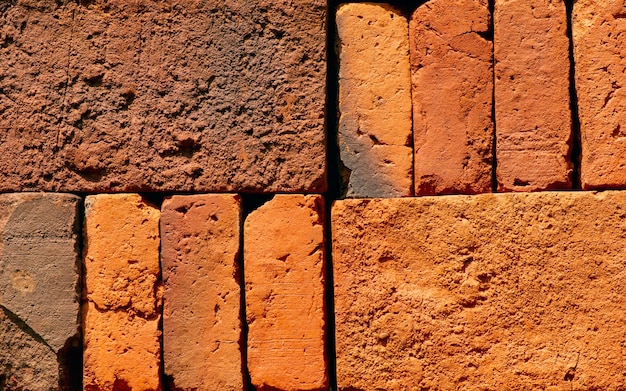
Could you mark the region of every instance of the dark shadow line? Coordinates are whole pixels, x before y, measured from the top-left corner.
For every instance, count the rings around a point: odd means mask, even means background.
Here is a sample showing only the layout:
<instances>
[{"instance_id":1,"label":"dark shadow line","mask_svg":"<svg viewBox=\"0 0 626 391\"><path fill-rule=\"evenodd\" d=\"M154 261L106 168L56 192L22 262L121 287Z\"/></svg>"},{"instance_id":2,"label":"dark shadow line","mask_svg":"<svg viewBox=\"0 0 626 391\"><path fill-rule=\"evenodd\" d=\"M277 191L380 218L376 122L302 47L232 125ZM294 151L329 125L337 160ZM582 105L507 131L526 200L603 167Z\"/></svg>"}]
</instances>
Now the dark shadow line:
<instances>
[{"instance_id":1,"label":"dark shadow line","mask_svg":"<svg viewBox=\"0 0 626 391\"><path fill-rule=\"evenodd\" d=\"M573 166L572 177L572 188L575 190L582 190L581 172L582 150L581 131L576 83L573 31L572 23L573 11L573 7L575 0L565 0L567 20L567 33L569 44L569 60L570 64L569 75L569 82L571 121L571 126L570 159Z\"/></svg>"},{"instance_id":2,"label":"dark shadow line","mask_svg":"<svg viewBox=\"0 0 626 391\"><path fill-rule=\"evenodd\" d=\"M491 55L492 67L492 102L491 113L493 129L492 134L492 193L498 193L498 183L497 170L498 166L497 151L497 132L496 109L496 71L495 48L495 22L494 18L495 4L495 0L489 0L488 6L491 17L490 24L491 24L490 28L492 32L492 51Z\"/></svg>"},{"instance_id":3,"label":"dark shadow line","mask_svg":"<svg viewBox=\"0 0 626 391\"><path fill-rule=\"evenodd\" d=\"M27 334L31 337L36 341L46 346L51 351L56 354L56 351L36 332L24 321L17 315L4 306L0 304L0 309L9 320L13 323L22 331Z\"/></svg>"},{"instance_id":4,"label":"dark shadow line","mask_svg":"<svg viewBox=\"0 0 626 391\"><path fill-rule=\"evenodd\" d=\"M345 186L342 182L341 172L343 165L340 159L340 154L338 142L338 126L339 112L338 108L339 78L338 48L336 46L338 42L336 24L336 10L341 1L337 0L328 0L326 48L327 56L326 91L326 121L328 188L324 198L324 216L325 276L324 280L325 288L324 300L325 304L325 352L328 369L329 390L337 390L336 346L335 339L334 290L332 255L331 212L333 201L341 197Z\"/></svg>"}]
</instances>

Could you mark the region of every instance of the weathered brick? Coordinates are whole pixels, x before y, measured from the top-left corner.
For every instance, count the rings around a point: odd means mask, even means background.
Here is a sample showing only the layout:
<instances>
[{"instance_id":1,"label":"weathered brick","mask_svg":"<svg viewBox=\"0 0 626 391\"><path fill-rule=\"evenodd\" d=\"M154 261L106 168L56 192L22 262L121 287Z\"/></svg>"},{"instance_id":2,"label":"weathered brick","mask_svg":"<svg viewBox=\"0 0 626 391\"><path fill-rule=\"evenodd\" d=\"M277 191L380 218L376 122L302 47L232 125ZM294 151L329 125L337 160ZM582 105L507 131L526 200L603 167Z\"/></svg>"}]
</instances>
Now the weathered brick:
<instances>
[{"instance_id":1,"label":"weathered brick","mask_svg":"<svg viewBox=\"0 0 626 391\"><path fill-rule=\"evenodd\" d=\"M437 197L411 199L359 200L338 201L333 208L333 239L338 389L369 389L402 390L415 389L564 390L621 389L626 382L621 358L626 340L623 326L626 321L626 287L623 239L626 234L626 192L590 193L538 193Z\"/></svg>"},{"instance_id":2,"label":"weathered brick","mask_svg":"<svg viewBox=\"0 0 626 391\"><path fill-rule=\"evenodd\" d=\"M388 5L367 3L350 3L338 6L336 16L339 57L339 138L340 157L347 173L346 196L351 197L392 197L412 195L412 150L410 146L412 137L410 75L408 52L408 21L401 11Z\"/></svg>"},{"instance_id":3,"label":"weathered brick","mask_svg":"<svg viewBox=\"0 0 626 391\"><path fill-rule=\"evenodd\" d=\"M0 191L14 190L115 191L224 191L247 190L270 192L323 191L325 187L325 138L324 134L326 51L326 0L297 0L286 2L223 0L192 1L164 0L31 1L3 2L0 6L0 160Z\"/></svg>"},{"instance_id":4,"label":"weathered brick","mask_svg":"<svg viewBox=\"0 0 626 391\"><path fill-rule=\"evenodd\" d=\"M324 277L323 198L316 195L276 195L273 199L249 214L244 225L244 268L246 291L246 313L249 330L248 337L247 362L252 384L260 390L321 390L328 386L324 343L325 327L324 292Z\"/></svg>"},{"instance_id":5,"label":"weathered brick","mask_svg":"<svg viewBox=\"0 0 626 391\"><path fill-rule=\"evenodd\" d=\"M581 166L581 184L584 189L601 188L626 188L626 90L622 88L626 83L626 45L624 45L624 35L626 31L626 5L623 0L611 0L599 1L579 0L574 2L573 17L573 33L576 83L582 147Z\"/></svg>"},{"instance_id":6,"label":"weathered brick","mask_svg":"<svg viewBox=\"0 0 626 391\"><path fill-rule=\"evenodd\" d=\"M161 386L159 379L160 353L160 333L158 326L160 320L162 288L159 279L159 210L146 202L137 194L89 195L85 202L85 221L84 232L85 246L84 261L86 302L83 306L84 348L84 369L83 382L85 391L112 390L159 390Z\"/></svg>"},{"instance_id":7,"label":"weathered brick","mask_svg":"<svg viewBox=\"0 0 626 391\"><path fill-rule=\"evenodd\" d=\"M431 0L419 6L412 14L410 24L410 56L411 60L414 137L415 193L419 195L448 194L460 193L469 194L492 192L492 151L493 129L492 107L493 95L493 71L492 60L493 50L491 18L487 0L459 0L455 1Z\"/></svg>"},{"instance_id":8,"label":"weathered brick","mask_svg":"<svg viewBox=\"0 0 626 391\"><path fill-rule=\"evenodd\" d=\"M69 380L70 372L66 364L70 355L79 350L79 298L78 289L80 277L78 246L78 209L81 202L79 197L65 194L20 193L0 195L0 390L75 390L75 385Z\"/></svg>"},{"instance_id":9,"label":"weathered brick","mask_svg":"<svg viewBox=\"0 0 626 391\"><path fill-rule=\"evenodd\" d=\"M237 195L207 195L174 196L164 201L161 214L161 260L164 289L163 326L163 356L165 373L170 379L170 390L243 390L241 342L240 295L238 262L240 237L240 201Z\"/></svg>"},{"instance_id":10,"label":"weathered brick","mask_svg":"<svg viewBox=\"0 0 626 391\"><path fill-rule=\"evenodd\" d=\"M572 142L572 133L569 88L569 40L567 34L567 23L566 8L563 0L496 0L494 14L495 98L497 168L498 189L502 191L530 191L560 189L570 189L572 185L572 166L570 157Z\"/></svg>"}]
</instances>

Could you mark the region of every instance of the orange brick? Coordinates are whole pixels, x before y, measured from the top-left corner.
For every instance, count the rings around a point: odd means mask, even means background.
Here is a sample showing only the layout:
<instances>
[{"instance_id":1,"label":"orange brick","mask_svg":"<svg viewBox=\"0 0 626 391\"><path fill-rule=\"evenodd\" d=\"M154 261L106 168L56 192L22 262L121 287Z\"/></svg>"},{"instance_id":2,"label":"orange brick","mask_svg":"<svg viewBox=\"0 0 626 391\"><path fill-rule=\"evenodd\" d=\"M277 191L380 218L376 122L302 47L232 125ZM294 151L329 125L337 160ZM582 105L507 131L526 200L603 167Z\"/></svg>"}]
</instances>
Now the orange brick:
<instances>
[{"instance_id":1,"label":"orange brick","mask_svg":"<svg viewBox=\"0 0 626 391\"><path fill-rule=\"evenodd\" d=\"M160 332L158 328L160 317L162 288L159 279L159 210L144 201L139 195L133 194L87 196L85 203L85 252L84 257L86 302L83 307L84 355L84 369L83 382L85 391L128 389L135 391L160 390L159 372L160 360Z\"/></svg>"},{"instance_id":2,"label":"orange brick","mask_svg":"<svg viewBox=\"0 0 626 391\"><path fill-rule=\"evenodd\" d=\"M573 30L577 94L582 146L581 167L581 181L583 189L604 188L626 188L626 89L622 88L626 85L626 46L623 41L626 31L626 5L623 0L606 0L602 1L578 0L574 2L573 21Z\"/></svg>"},{"instance_id":3,"label":"orange brick","mask_svg":"<svg viewBox=\"0 0 626 391\"><path fill-rule=\"evenodd\" d=\"M493 123L492 112L493 90L493 69L492 65L493 43L490 39L491 29L491 19L487 0L465 0L457 1L431 0L421 5L413 12L410 23L411 56L415 165L415 194L421 195L464 193L469 194L492 192L492 155Z\"/></svg>"},{"instance_id":4,"label":"orange brick","mask_svg":"<svg viewBox=\"0 0 626 391\"><path fill-rule=\"evenodd\" d=\"M530 0L524 1L496 0L494 14L495 99L497 168L498 189L502 191L530 191L560 189L572 189L572 166L570 157L572 142L572 135L569 84L569 42L567 34L567 23L566 8L563 0Z\"/></svg>"},{"instance_id":5,"label":"orange brick","mask_svg":"<svg viewBox=\"0 0 626 391\"><path fill-rule=\"evenodd\" d=\"M626 313L624 245L626 192L586 193L543 192L512 194L339 201L333 207L333 240L338 386L343 390L483 389L488 390L619 390L626 384L626 373L623 369Z\"/></svg>"},{"instance_id":6,"label":"orange brick","mask_svg":"<svg viewBox=\"0 0 626 391\"><path fill-rule=\"evenodd\" d=\"M170 379L170 389L204 391L225 390L243 390L241 342L240 293L238 262L240 233L240 203L238 195L205 195L175 196L165 200L162 207L161 222L161 259L164 288L163 333L163 352L165 373Z\"/></svg>"},{"instance_id":7,"label":"orange brick","mask_svg":"<svg viewBox=\"0 0 626 391\"><path fill-rule=\"evenodd\" d=\"M410 77L408 53L408 20L400 11L390 5L366 3L350 3L339 6L336 15L339 51L339 140L340 156L348 174L347 197L395 197L412 195L412 150L410 146L412 140Z\"/></svg>"},{"instance_id":8,"label":"orange brick","mask_svg":"<svg viewBox=\"0 0 626 391\"><path fill-rule=\"evenodd\" d=\"M276 195L273 199L252 212L246 219L244 227L244 266L246 290L246 314L249 327L247 361L252 383L260 390L278 389L288 391L325 389L328 385L324 339L325 330L324 283L323 198L316 195Z\"/></svg>"}]
</instances>

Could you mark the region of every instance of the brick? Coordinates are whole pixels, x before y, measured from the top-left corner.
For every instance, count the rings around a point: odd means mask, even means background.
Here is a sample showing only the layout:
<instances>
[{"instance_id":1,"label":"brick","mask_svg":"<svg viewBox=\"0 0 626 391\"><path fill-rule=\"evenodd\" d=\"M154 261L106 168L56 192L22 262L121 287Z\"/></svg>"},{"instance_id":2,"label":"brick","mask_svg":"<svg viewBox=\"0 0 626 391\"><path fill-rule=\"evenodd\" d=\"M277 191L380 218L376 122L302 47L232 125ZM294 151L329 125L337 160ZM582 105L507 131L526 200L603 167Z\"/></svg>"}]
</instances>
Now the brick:
<instances>
[{"instance_id":1,"label":"brick","mask_svg":"<svg viewBox=\"0 0 626 391\"><path fill-rule=\"evenodd\" d=\"M626 192L584 193L543 192L511 194L375 200L348 200L335 202L332 213L338 384L342 390L369 389L401 390L414 389L541 389L562 390L621 389L626 382L621 360L625 339L622 326L626 320L626 299L622 293L626 287L623 244Z\"/></svg>"},{"instance_id":2,"label":"brick","mask_svg":"<svg viewBox=\"0 0 626 391\"><path fill-rule=\"evenodd\" d=\"M159 210L145 201L137 194L89 195L85 201L85 220L84 233L86 249L84 253L85 289L86 302L83 306L84 358L83 382L85 391L112 390L160 390L159 374L160 360L160 332L158 328L160 319L162 288L159 278Z\"/></svg>"},{"instance_id":3,"label":"brick","mask_svg":"<svg viewBox=\"0 0 626 391\"><path fill-rule=\"evenodd\" d=\"M324 133L326 53L326 0L297 0L286 3L264 1L210 0L201 2L100 0L87 2L30 0L4 3L0 8L0 91L0 190L53 190L94 192L145 191L203 191L312 192L325 190L325 137Z\"/></svg>"},{"instance_id":4,"label":"brick","mask_svg":"<svg viewBox=\"0 0 626 391\"><path fill-rule=\"evenodd\" d=\"M10 390L74 390L74 384L69 380L71 368L67 365L68 358L79 349L79 294L80 270L78 248L78 210L81 200L78 196L61 194L22 193L0 195L0 388Z\"/></svg>"},{"instance_id":5,"label":"brick","mask_svg":"<svg viewBox=\"0 0 626 391\"><path fill-rule=\"evenodd\" d=\"M243 390L242 360L241 347L240 291L238 266L241 210L238 195L207 195L174 196L164 201L161 214L161 262L164 287L163 322L163 348L164 372L170 379L170 390Z\"/></svg>"},{"instance_id":6,"label":"brick","mask_svg":"<svg viewBox=\"0 0 626 391\"><path fill-rule=\"evenodd\" d=\"M569 40L567 34L567 23L566 8L563 0L532 0L528 1L496 0L494 14L495 104L497 151L497 178L499 191L534 191L572 188L572 166L570 157L572 142L571 115L569 89Z\"/></svg>"},{"instance_id":7,"label":"brick","mask_svg":"<svg viewBox=\"0 0 626 391\"><path fill-rule=\"evenodd\" d=\"M494 131L492 113L493 89L493 69L492 62L493 50L491 18L487 0L463 0L455 1L431 0L418 7L412 14L410 22L410 56L411 60L415 163L415 195L451 194L471 194L492 192L492 143Z\"/></svg>"},{"instance_id":8,"label":"brick","mask_svg":"<svg viewBox=\"0 0 626 391\"><path fill-rule=\"evenodd\" d=\"M324 277L323 198L317 195L276 195L273 199L249 214L244 223L244 268L246 292L246 313L248 328L247 362L252 384L260 390L319 390L328 388L328 379L324 347L325 323L324 296Z\"/></svg>"},{"instance_id":9,"label":"brick","mask_svg":"<svg viewBox=\"0 0 626 391\"><path fill-rule=\"evenodd\" d=\"M623 43L623 36L626 31L626 5L623 1L611 0L600 2L577 0L574 5L572 17L576 83L582 147L581 160L581 182L583 189L606 188L626 188L626 90L621 89L626 83L626 48Z\"/></svg>"},{"instance_id":10,"label":"brick","mask_svg":"<svg viewBox=\"0 0 626 391\"><path fill-rule=\"evenodd\" d=\"M336 13L339 59L339 131L338 136L341 161L347 174L346 197L395 197L413 195L412 174L410 73L408 57L408 21L400 10L385 4L351 3L339 6Z\"/></svg>"}]
</instances>

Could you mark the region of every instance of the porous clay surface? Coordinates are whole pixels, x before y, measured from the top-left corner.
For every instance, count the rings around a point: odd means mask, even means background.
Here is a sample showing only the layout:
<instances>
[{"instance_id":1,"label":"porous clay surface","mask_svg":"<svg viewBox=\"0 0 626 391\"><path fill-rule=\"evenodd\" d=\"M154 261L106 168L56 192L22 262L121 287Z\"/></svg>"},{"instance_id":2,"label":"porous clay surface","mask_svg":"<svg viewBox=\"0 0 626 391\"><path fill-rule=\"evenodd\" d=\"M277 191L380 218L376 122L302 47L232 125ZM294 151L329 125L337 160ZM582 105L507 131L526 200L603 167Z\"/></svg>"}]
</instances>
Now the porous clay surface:
<instances>
[{"instance_id":1,"label":"porous clay surface","mask_svg":"<svg viewBox=\"0 0 626 391\"><path fill-rule=\"evenodd\" d=\"M626 90L621 87L626 86L626 45L624 45L624 35L626 31L626 4L619 0L592 1L588 0L577 0L573 5L572 28L574 49L576 84L581 137L581 182L583 189L626 188Z\"/></svg>"},{"instance_id":2,"label":"porous clay surface","mask_svg":"<svg viewBox=\"0 0 626 391\"><path fill-rule=\"evenodd\" d=\"M626 316L624 247L626 194L618 192L594 193L543 192L496 195L429 197L410 199L360 200L336 201L332 219L338 385L341 390L467 389L472 390L619 390L626 382L622 361Z\"/></svg>"},{"instance_id":3,"label":"porous clay surface","mask_svg":"<svg viewBox=\"0 0 626 391\"><path fill-rule=\"evenodd\" d=\"M413 195L411 102L408 36L408 20L400 10L385 4L361 3L347 3L339 6L336 13L339 66L339 112L338 139L347 197L393 197Z\"/></svg>"},{"instance_id":4,"label":"porous clay surface","mask_svg":"<svg viewBox=\"0 0 626 391\"><path fill-rule=\"evenodd\" d=\"M241 214L239 197L231 194L209 194L204 195L174 196L165 200L162 206L160 226L162 238L161 247L161 261L164 290L163 315L163 349L164 371L170 382L170 390L210 391L217 390L243 390L241 339L241 305L238 264Z\"/></svg>"},{"instance_id":5,"label":"porous clay surface","mask_svg":"<svg viewBox=\"0 0 626 391\"><path fill-rule=\"evenodd\" d=\"M202 2L101 0L83 1L27 0L0 4L0 191L40 190L101 192L138 191L201 191L312 192L325 190L325 138L324 134L326 53L326 2L322 0L298 0L287 2L212 0Z\"/></svg>"},{"instance_id":6,"label":"porous clay surface","mask_svg":"<svg viewBox=\"0 0 626 391\"><path fill-rule=\"evenodd\" d=\"M496 133L497 179L499 191L540 191L572 188L572 174L571 151L573 140L570 104L569 57L569 41L567 33L567 18L564 0L495 0L494 17L495 103Z\"/></svg>"},{"instance_id":7,"label":"porous clay surface","mask_svg":"<svg viewBox=\"0 0 626 391\"><path fill-rule=\"evenodd\" d=\"M244 225L244 274L246 289L246 314L248 326L247 362L252 384L259 390L266 391L278 389L287 391L328 389L328 376L325 352L324 268L323 197L316 195L278 195L247 215Z\"/></svg>"},{"instance_id":8,"label":"porous clay surface","mask_svg":"<svg viewBox=\"0 0 626 391\"><path fill-rule=\"evenodd\" d=\"M493 124L492 111L493 89L493 69L492 62L493 50L491 16L487 0L431 0L421 5L412 13L410 23L410 51L412 79L415 191L415 195L456 194L471 194L492 192L492 156Z\"/></svg>"},{"instance_id":9,"label":"porous clay surface","mask_svg":"<svg viewBox=\"0 0 626 391\"><path fill-rule=\"evenodd\" d=\"M85 391L123 390L156 391L161 389L159 372L161 355L159 323L161 316L162 285L159 279L159 224L160 210L145 201L137 194L89 195L85 201L85 213L84 236L85 243L84 258L85 282L84 292L86 301L82 308L84 341L83 382Z\"/></svg>"}]
</instances>

